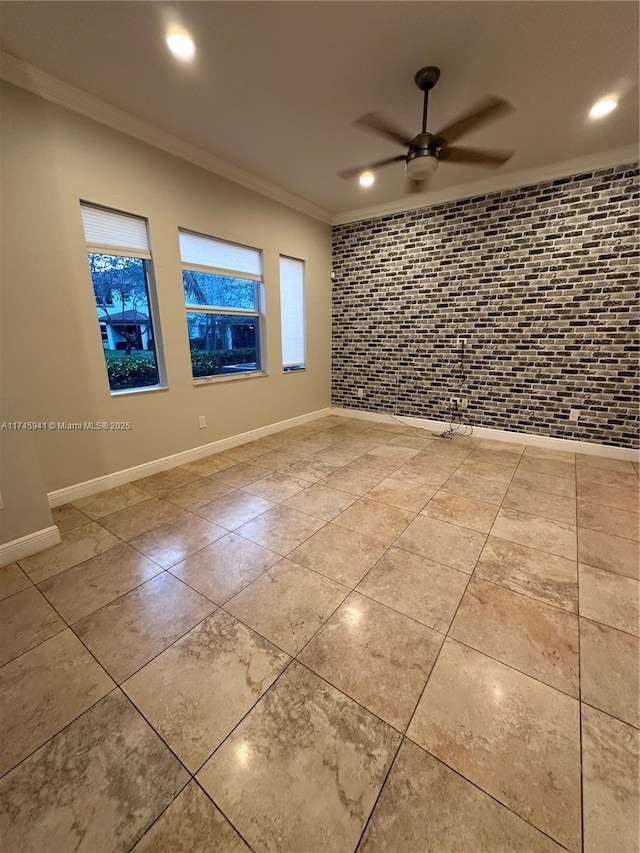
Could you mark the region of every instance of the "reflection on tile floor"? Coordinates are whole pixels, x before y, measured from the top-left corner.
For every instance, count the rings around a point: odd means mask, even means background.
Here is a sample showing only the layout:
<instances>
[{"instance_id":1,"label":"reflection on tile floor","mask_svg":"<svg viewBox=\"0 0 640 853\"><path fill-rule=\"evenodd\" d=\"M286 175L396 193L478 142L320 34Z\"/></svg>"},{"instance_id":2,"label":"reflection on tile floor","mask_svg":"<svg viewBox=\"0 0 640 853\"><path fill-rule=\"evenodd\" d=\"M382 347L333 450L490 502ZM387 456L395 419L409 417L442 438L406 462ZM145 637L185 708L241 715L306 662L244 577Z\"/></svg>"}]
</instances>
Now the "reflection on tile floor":
<instances>
[{"instance_id":1,"label":"reflection on tile floor","mask_svg":"<svg viewBox=\"0 0 640 853\"><path fill-rule=\"evenodd\" d=\"M289 851L293 853L414 853L418 851L624 853L640 852L638 774L640 657L638 468L630 463L471 437L444 442L423 429L330 416L58 508L53 512L63 543L0 569L0 835L10 851L57 851Z\"/></svg>"}]
</instances>

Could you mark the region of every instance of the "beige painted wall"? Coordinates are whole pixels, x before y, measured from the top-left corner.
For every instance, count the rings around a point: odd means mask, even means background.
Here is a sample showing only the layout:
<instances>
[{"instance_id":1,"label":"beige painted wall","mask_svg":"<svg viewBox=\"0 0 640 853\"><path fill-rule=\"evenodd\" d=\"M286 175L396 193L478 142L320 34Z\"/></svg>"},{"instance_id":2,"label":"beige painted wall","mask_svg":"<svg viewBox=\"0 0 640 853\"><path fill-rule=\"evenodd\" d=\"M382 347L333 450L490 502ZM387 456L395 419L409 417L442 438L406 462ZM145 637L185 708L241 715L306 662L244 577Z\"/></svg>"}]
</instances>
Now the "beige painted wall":
<instances>
[{"instance_id":1,"label":"beige painted wall","mask_svg":"<svg viewBox=\"0 0 640 853\"><path fill-rule=\"evenodd\" d=\"M0 545L13 541L34 532L50 527L53 523L43 480L40 462L36 449L35 434L30 431L2 429L0 433L0 491L3 507L0 511ZM9 423L19 418L19 414L24 407L21 390L11 388L11 380L3 360L0 390L0 422ZM0 566L5 562L0 557Z\"/></svg>"},{"instance_id":2,"label":"beige painted wall","mask_svg":"<svg viewBox=\"0 0 640 853\"><path fill-rule=\"evenodd\" d=\"M131 421L130 432L38 432L35 437L46 489L50 491L328 406L330 398L330 227L249 190L5 83L1 91L2 119L3 288L1 314L3 369L18 375L24 389L24 420L67 421ZM96 318L79 208L79 198L146 217L149 222L169 390L114 397L110 395ZM262 249L266 298L268 376L195 387L191 376L177 237L178 226ZM280 362L278 257L282 253L306 261L307 335L307 371L283 375ZM197 426L201 413L208 419L205 430Z\"/></svg>"}]
</instances>

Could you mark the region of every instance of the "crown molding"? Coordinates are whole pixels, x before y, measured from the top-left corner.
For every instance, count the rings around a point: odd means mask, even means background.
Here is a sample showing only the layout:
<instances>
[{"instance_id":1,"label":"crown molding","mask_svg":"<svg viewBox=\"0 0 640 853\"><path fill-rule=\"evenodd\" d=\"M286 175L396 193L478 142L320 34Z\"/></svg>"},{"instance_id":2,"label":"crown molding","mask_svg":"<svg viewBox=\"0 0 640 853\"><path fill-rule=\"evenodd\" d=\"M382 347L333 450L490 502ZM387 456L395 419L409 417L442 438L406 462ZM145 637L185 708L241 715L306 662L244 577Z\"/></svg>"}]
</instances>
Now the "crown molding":
<instances>
[{"instance_id":1,"label":"crown molding","mask_svg":"<svg viewBox=\"0 0 640 853\"><path fill-rule=\"evenodd\" d=\"M130 114L71 84L67 83L4 51L0 51L0 79L27 90L47 100L187 161L327 224L331 224L331 214L322 208L258 177L175 135Z\"/></svg>"},{"instance_id":2,"label":"crown molding","mask_svg":"<svg viewBox=\"0 0 640 853\"><path fill-rule=\"evenodd\" d=\"M448 202L485 195L493 192L516 188L599 169L639 161L639 150L637 144L623 147L516 172L496 175L486 179L465 184L449 187L439 191L412 196L410 200L403 200L354 210L334 215L331 224L337 225L376 218L392 214L421 209Z\"/></svg>"},{"instance_id":3,"label":"crown molding","mask_svg":"<svg viewBox=\"0 0 640 853\"><path fill-rule=\"evenodd\" d=\"M639 155L638 146L633 145L516 172L497 175L478 181L446 188L437 192L418 194L406 199L334 214L304 199L262 179L179 137L139 118L71 84L65 82L12 55L0 50L0 79L29 91L47 100L187 161L324 223L336 225L429 207L443 203L542 182L583 172L638 161Z\"/></svg>"}]
</instances>

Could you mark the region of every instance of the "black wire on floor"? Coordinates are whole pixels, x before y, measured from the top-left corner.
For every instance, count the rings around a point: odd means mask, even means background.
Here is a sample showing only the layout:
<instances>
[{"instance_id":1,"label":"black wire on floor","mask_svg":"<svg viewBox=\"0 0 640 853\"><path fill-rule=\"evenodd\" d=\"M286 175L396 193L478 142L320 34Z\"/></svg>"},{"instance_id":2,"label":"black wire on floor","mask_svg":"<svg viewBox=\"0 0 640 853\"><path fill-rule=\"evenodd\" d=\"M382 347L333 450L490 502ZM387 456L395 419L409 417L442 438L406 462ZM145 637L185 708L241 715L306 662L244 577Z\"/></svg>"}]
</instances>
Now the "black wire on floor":
<instances>
[{"instance_id":1,"label":"black wire on floor","mask_svg":"<svg viewBox=\"0 0 640 853\"><path fill-rule=\"evenodd\" d=\"M458 383L458 396L453 400L449 421L449 428L439 434L434 434L443 439L450 440L456 435L467 437L473 434L473 426L463 423L462 415L459 405L459 401L463 392L467 377L465 366L465 343L464 338L461 339L460 362L460 371L457 377Z\"/></svg>"},{"instance_id":2,"label":"black wire on floor","mask_svg":"<svg viewBox=\"0 0 640 853\"><path fill-rule=\"evenodd\" d=\"M432 433L433 436L447 440L451 440L456 435L464 437L473 435L473 426L463 423L462 416L459 405L457 401L461 398L458 396L452 403L452 407L449 418L449 428L441 433ZM464 390L464 386L468 377L465 368L465 343L464 338L461 338L460 363L460 370L458 375L453 377L458 380L458 394L461 395ZM399 401L399 394L400 372L399 366L396 367L396 392L394 410L391 416L396 422L406 427L406 425L398 413Z\"/></svg>"}]
</instances>

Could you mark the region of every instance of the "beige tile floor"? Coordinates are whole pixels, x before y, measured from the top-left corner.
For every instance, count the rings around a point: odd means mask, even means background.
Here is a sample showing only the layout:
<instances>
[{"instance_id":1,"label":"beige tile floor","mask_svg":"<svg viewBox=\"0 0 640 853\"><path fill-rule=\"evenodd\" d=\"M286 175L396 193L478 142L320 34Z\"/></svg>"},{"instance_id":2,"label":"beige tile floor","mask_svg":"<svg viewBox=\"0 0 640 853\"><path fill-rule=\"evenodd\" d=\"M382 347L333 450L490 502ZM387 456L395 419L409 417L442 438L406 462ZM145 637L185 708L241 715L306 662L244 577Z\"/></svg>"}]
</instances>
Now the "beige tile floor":
<instances>
[{"instance_id":1,"label":"beige tile floor","mask_svg":"<svg viewBox=\"0 0 640 853\"><path fill-rule=\"evenodd\" d=\"M74 851L288 851L292 853L372 853L558 851L577 853L638 853L639 843L639 535L638 468L631 463L464 437L445 442L425 431L331 416L55 509L63 544L0 570L0 838L7 851Z\"/></svg>"}]
</instances>

